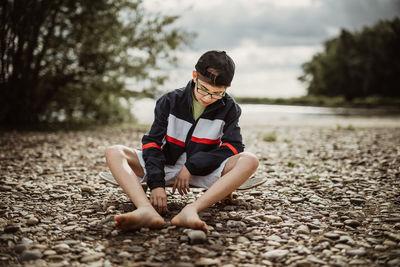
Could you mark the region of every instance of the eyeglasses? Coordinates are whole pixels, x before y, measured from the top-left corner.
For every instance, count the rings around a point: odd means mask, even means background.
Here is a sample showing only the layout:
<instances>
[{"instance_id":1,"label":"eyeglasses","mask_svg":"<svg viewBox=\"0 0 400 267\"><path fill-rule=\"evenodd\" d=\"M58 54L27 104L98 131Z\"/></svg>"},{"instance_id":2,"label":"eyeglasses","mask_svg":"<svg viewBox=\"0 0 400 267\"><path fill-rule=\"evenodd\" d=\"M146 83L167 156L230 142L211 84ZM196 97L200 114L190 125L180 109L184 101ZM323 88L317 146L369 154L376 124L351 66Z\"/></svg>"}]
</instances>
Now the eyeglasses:
<instances>
[{"instance_id":1,"label":"eyeglasses","mask_svg":"<svg viewBox=\"0 0 400 267\"><path fill-rule=\"evenodd\" d=\"M208 90L200 85L198 77L196 79L196 87L197 91L200 95L205 96L210 95L212 99L220 99L224 97L226 93L225 91L221 93L212 93Z\"/></svg>"}]
</instances>

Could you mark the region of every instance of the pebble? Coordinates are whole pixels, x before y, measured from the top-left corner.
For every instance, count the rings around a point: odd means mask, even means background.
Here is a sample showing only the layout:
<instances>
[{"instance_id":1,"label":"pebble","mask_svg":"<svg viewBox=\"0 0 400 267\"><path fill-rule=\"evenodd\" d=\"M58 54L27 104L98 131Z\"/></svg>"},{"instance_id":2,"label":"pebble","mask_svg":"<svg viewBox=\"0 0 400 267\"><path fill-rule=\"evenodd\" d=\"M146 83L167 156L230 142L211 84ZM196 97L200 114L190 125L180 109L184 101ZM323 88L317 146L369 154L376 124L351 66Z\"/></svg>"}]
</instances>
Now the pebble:
<instances>
[{"instance_id":1,"label":"pebble","mask_svg":"<svg viewBox=\"0 0 400 267\"><path fill-rule=\"evenodd\" d=\"M309 230L308 226L304 225L301 225L297 228L296 233L299 234L309 234L310 232L310 228Z\"/></svg>"},{"instance_id":2,"label":"pebble","mask_svg":"<svg viewBox=\"0 0 400 267\"><path fill-rule=\"evenodd\" d=\"M125 251L121 251L118 255L118 257L125 258L131 258L132 256L132 254L128 252Z\"/></svg>"},{"instance_id":3,"label":"pebble","mask_svg":"<svg viewBox=\"0 0 400 267\"><path fill-rule=\"evenodd\" d=\"M220 265L220 260L217 258L211 259L213 258L201 258L195 261L195 265L203 266L216 265Z\"/></svg>"},{"instance_id":4,"label":"pebble","mask_svg":"<svg viewBox=\"0 0 400 267\"><path fill-rule=\"evenodd\" d=\"M324 234L324 236L330 239L335 240L340 238L340 235L336 233L332 232L328 232Z\"/></svg>"},{"instance_id":5,"label":"pebble","mask_svg":"<svg viewBox=\"0 0 400 267\"><path fill-rule=\"evenodd\" d=\"M14 251L19 254L28 249L30 247L26 244L18 244L14 246Z\"/></svg>"},{"instance_id":6,"label":"pebble","mask_svg":"<svg viewBox=\"0 0 400 267\"><path fill-rule=\"evenodd\" d=\"M29 226L32 226L38 224L39 222L39 220L35 217L31 217L27 220L26 224Z\"/></svg>"},{"instance_id":7,"label":"pebble","mask_svg":"<svg viewBox=\"0 0 400 267\"><path fill-rule=\"evenodd\" d=\"M262 254L262 257L268 260L278 260L286 256L289 252L288 250L280 249L276 249L272 250Z\"/></svg>"},{"instance_id":8,"label":"pebble","mask_svg":"<svg viewBox=\"0 0 400 267\"><path fill-rule=\"evenodd\" d=\"M282 222L282 218L277 216L271 215L265 215L264 217L263 215L263 220L271 223L277 223Z\"/></svg>"},{"instance_id":9,"label":"pebble","mask_svg":"<svg viewBox=\"0 0 400 267\"><path fill-rule=\"evenodd\" d=\"M392 267L396 267L400 266L400 258L394 258L396 259L389 260L387 263L387 265L391 267L394 266Z\"/></svg>"},{"instance_id":10,"label":"pebble","mask_svg":"<svg viewBox=\"0 0 400 267\"><path fill-rule=\"evenodd\" d=\"M21 260L23 261L36 260L41 258L42 256L42 254L40 250L36 249L32 250L24 250L21 255Z\"/></svg>"},{"instance_id":11,"label":"pebble","mask_svg":"<svg viewBox=\"0 0 400 267\"><path fill-rule=\"evenodd\" d=\"M15 233L19 231L20 230L20 226L18 225L7 225L4 229L4 233Z\"/></svg>"},{"instance_id":12,"label":"pebble","mask_svg":"<svg viewBox=\"0 0 400 267\"><path fill-rule=\"evenodd\" d=\"M80 262L85 263L96 261L100 259L105 256L105 254L101 252L97 252L99 253L91 253L93 254L83 256L80 260Z\"/></svg>"},{"instance_id":13,"label":"pebble","mask_svg":"<svg viewBox=\"0 0 400 267\"><path fill-rule=\"evenodd\" d=\"M24 244L28 245L33 243L33 241L31 239L24 237L21 239L21 243Z\"/></svg>"},{"instance_id":14,"label":"pebble","mask_svg":"<svg viewBox=\"0 0 400 267\"><path fill-rule=\"evenodd\" d=\"M249 239L243 236L239 236L237 240L238 243L242 243L249 242Z\"/></svg>"},{"instance_id":15,"label":"pebble","mask_svg":"<svg viewBox=\"0 0 400 267\"><path fill-rule=\"evenodd\" d=\"M58 253L64 254L62 253L68 253L70 249L70 246L66 244L62 243L63 244L58 244L53 247L53 251L54 250Z\"/></svg>"},{"instance_id":16,"label":"pebble","mask_svg":"<svg viewBox=\"0 0 400 267\"><path fill-rule=\"evenodd\" d=\"M204 191L194 188L187 196L168 195L170 213L166 217L167 224L161 229L143 229L130 232L118 232L114 226L114 215L134 210L133 204L119 187L99 181L98 172L108 170L104 157L105 148L111 144L132 142L132 147L140 147L140 139L145 131L115 129L77 132L1 132L0 163L0 195L0 265L9 266L105 266L179 266L183 267L204 266L241 266L245 267L272 266L400 266L400 235L400 211L398 207L398 176L400 172L399 151L392 143L400 143L400 132L391 128L373 127L344 132L333 127L273 127L279 140L263 145L257 136L262 129L243 129L247 147L261 160L254 177L268 177L268 183L248 191L236 191L237 203L226 207L217 203L199 214L209 227L209 235L193 242L189 235L193 230L170 225L170 219L188 203L194 202ZM289 160L297 166L287 168Z\"/></svg>"},{"instance_id":17,"label":"pebble","mask_svg":"<svg viewBox=\"0 0 400 267\"><path fill-rule=\"evenodd\" d=\"M199 230L193 230L188 233L189 241L190 239L190 244L199 244L203 243L207 241L207 237L205 233L203 231Z\"/></svg>"},{"instance_id":18,"label":"pebble","mask_svg":"<svg viewBox=\"0 0 400 267\"><path fill-rule=\"evenodd\" d=\"M359 198L351 198L350 201L352 204L357 205L362 205L366 202L365 199Z\"/></svg>"},{"instance_id":19,"label":"pebble","mask_svg":"<svg viewBox=\"0 0 400 267\"><path fill-rule=\"evenodd\" d=\"M397 242L400 242L400 234L392 233L388 232L385 232L385 233L388 237L390 239Z\"/></svg>"},{"instance_id":20,"label":"pebble","mask_svg":"<svg viewBox=\"0 0 400 267\"><path fill-rule=\"evenodd\" d=\"M43 255L48 256L52 255L56 255L58 253L54 250L45 250L43 253Z\"/></svg>"},{"instance_id":21,"label":"pebble","mask_svg":"<svg viewBox=\"0 0 400 267\"><path fill-rule=\"evenodd\" d=\"M290 202L295 203L299 203L304 201L305 199L301 197L294 197L290 199Z\"/></svg>"},{"instance_id":22,"label":"pebble","mask_svg":"<svg viewBox=\"0 0 400 267\"><path fill-rule=\"evenodd\" d=\"M362 256L366 254L366 250L363 248L358 249L346 250L346 253L351 256Z\"/></svg>"},{"instance_id":23,"label":"pebble","mask_svg":"<svg viewBox=\"0 0 400 267\"><path fill-rule=\"evenodd\" d=\"M355 228L361 225L361 223L359 221L350 219L349 220L345 220L344 223L344 224L352 227Z\"/></svg>"}]
</instances>

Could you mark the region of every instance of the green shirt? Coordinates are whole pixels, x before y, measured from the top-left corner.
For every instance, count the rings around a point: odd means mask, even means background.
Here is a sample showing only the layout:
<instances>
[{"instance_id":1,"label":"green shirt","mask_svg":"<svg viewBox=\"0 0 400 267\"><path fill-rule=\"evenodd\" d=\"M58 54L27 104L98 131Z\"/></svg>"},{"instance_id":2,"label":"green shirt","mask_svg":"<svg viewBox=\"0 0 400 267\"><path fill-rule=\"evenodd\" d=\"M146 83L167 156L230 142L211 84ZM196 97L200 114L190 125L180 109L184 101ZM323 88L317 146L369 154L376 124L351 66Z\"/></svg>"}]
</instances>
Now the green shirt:
<instances>
[{"instance_id":1,"label":"green shirt","mask_svg":"<svg viewBox=\"0 0 400 267\"><path fill-rule=\"evenodd\" d=\"M192 94L193 100L192 107L192 111L194 120L197 120L201 115L204 111L206 107L201 105L196 99L193 93Z\"/></svg>"}]
</instances>

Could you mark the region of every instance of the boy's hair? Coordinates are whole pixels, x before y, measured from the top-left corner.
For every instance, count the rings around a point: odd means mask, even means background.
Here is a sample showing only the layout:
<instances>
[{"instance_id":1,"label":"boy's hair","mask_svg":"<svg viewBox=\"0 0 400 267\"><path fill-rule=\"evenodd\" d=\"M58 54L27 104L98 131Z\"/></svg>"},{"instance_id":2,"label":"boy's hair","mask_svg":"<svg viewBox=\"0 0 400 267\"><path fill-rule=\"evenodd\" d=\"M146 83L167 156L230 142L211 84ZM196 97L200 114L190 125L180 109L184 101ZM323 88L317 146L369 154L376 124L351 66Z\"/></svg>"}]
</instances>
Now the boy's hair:
<instances>
[{"instance_id":1,"label":"boy's hair","mask_svg":"<svg viewBox=\"0 0 400 267\"><path fill-rule=\"evenodd\" d=\"M196 71L200 74L200 79L210 84L217 86L230 86L234 75L235 69L235 64L231 57L228 56L225 51L212 50L203 54L199 59L195 67Z\"/></svg>"}]
</instances>

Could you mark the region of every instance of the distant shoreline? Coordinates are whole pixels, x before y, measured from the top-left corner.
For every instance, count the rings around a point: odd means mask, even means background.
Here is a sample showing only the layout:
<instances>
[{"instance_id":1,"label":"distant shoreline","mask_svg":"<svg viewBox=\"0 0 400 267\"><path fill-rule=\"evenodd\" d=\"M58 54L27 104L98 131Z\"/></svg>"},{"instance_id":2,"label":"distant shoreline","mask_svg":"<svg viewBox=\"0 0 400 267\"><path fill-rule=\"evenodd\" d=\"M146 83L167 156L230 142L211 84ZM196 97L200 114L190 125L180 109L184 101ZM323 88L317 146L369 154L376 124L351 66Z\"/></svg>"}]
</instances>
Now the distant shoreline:
<instances>
[{"instance_id":1,"label":"distant shoreline","mask_svg":"<svg viewBox=\"0 0 400 267\"><path fill-rule=\"evenodd\" d=\"M344 97L337 97L315 96L300 96L302 97L282 98L269 98L247 97L233 97L239 104L259 104L282 105L311 106L324 107L333 107L356 108L382 108L394 110L400 112L400 98L377 97L377 96L362 98L356 98L351 101L346 100Z\"/></svg>"}]
</instances>

